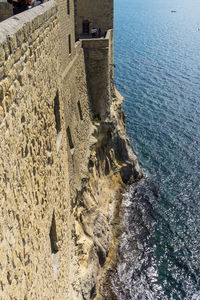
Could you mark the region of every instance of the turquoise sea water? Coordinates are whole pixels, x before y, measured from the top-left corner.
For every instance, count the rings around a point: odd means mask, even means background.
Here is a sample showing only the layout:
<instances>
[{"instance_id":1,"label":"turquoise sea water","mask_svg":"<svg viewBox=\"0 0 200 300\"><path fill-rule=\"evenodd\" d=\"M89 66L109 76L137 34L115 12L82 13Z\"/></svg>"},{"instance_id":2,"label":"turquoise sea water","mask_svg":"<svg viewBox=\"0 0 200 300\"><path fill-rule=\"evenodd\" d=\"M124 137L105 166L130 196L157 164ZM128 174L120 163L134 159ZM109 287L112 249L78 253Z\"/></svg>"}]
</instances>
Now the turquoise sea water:
<instances>
[{"instance_id":1,"label":"turquoise sea water","mask_svg":"<svg viewBox=\"0 0 200 300\"><path fill-rule=\"evenodd\" d=\"M124 108L127 119L127 132L133 148L144 171L146 179L141 183L139 187L133 186L126 197L125 214L129 225L134 224L131 228L127 229L127 257L121 254L121 264L118 276L122 278L122 269L125 275L118 291L120 299L200 299L200 129L200 0L115 0L115 82L121 94L125 97ZM138 211L144 223L133 220ZM139 225L135 233L134 240L130 240L134 234L131 230ZM134 265L137 260L142 262L140 267ZM134 243L139 245L137 249L140 253L133 249ZM148 269L144 280L143 271ZM138 236L142 237L139 242L135 240ZM143 197L136 197L143 192ZM125 253L124 248L120 251ZM145 221L146 216L150 217Z\"/></svg>"}]
</instances>

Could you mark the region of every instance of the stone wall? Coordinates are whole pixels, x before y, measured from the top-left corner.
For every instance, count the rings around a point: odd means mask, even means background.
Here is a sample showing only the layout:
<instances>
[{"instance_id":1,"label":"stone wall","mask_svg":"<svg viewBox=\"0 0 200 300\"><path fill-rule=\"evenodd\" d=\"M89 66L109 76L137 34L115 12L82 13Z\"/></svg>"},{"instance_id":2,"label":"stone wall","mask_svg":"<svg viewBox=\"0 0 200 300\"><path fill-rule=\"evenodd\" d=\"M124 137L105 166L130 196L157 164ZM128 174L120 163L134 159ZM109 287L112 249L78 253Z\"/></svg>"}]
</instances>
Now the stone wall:
<instances>
[{"instance_id":1,"label":"stone wall","mask_svg":"<svg viewBox=\"0 0 200 300\"><path fill-rule=\"evenodd\" d=\"M83 47L85 55L86 66L87 74L87 80L88 84L89 94L91 98L92 112L93 110L94 115L99 115L99 117L103 115L107 110L109 103L110 96L109 83L108 57L109 53L109 39L92 39L90 40L83 40Z\"/></svg>"},{"instance_id":2,"label":"stone wall","mask_svg":"<svg viewBox=\"0 0 200 300\"><path fill-rule=\"evenodd\" d=\"M1 262L0 295L1 299L82 299L83 287L86 299L90 299L90 292L97 280L97 273L100 266L96 246L87 240L84 244L87 249L94 252L94 259L86 271L79 270L79 255L74 244L78 232L82 232L80 239L84 239L84 232L80 221L77 217L77 208L83 200L82 195L90 176L88 166L91 159L92 147L98 141L94 136L97 127L91 122L94 114L92 103L95 99L90 97L86 80L85 63L92 63L85 58L81 42L74 43L73 16L67 16L66 23L72 25L63 27L64 20L59 9L52 0L39 6L1 22L0 39L0 146L1 153L0 158L1 178L0 186L2 198L0 214L0 254L2 258ZM109 52L106 48L106 58L104 70L100 75L106 78L108 85L108 58ZM71 54L68 50L68 37L71 33ZM108 47L109 41L105 39L99 43ZM96 194L97 182L94 180L92 188ZM86 256L85 263L90 259ZM107 90L107 85L101 87ZM95 272L95 278L91 267Z\"/></svg>"},{"instance_id":3,"label":"stone wall","mask_svg":"<svg viewBox=\"0 0 200 300\"><path fill-rule=\"evenodd\" d=\"M107 29L112 29L113 27L113 0L96 0L91 2L90 0L75 0L76 14L76 36L79 37L83 32L83 22L85 21L89 21L89 32L90 34L92 28L101 28L102 32L103 35L106 28Z\"/></svg>"},{"instance_id":4,"label":"stone wall","mask_svg":"<svg viewBox=\"0 0 200 300\"><path fill-rule=\"evenodd\" d=\"M85 61L87 76L88 89L89 95L91 99L91 106L94 116L97 115L101 118L105 113L109 112L109 107L111 103L114 83L112 82L114 74L113 69L113 30L109 30L105 39L84 39L82 42L83 47L85 56Z\"/></svg>"},{"instance_id":5,"label":"stone wall","mask_svg":"<svg viewBox=\"0 0 200 300\"><path fill-rule=\"evenodd\" d=\"M60 42L61 50L60 48L61 54L61 59L62 61L61 66L61 70L64 71L68 66L68 65L72 59L72 58L75 54L74 49L75 36L74 21L74 1L72 0L57 0L56 2L58 6L58 16L60 28L59 34ZM71 45L71 47L69 47L69 42ZM70 54L70 49L68 48L71 48L71 52Z\"/></svg>"},{"instance_id":6,"label":"stone wall","mask_svg":"<svg viewBox=\"0 0 200 300\"><path fill-rule=\"evenodd\" d=\"M114 61L114 39L113 30L111 29L112 30L108 30L105 38L109 40L109 47L108 62L109 74L110 80L110 84L111 92L113 95L113 89L112 89L114 86L114 81L113 83L114 77L114 66L115 68Z\"/></svg>"},{"instance_id":7,"label":"stone wall","mask_svg":"<svg viewBox=\"0 0 200 300\"><path fill-rule=\"evenodd\" d=\"M0 179L1 199L0 222L0 253L1 259L0 266L1 272L0 283L0 299L71 299L69 286L72 279L70 265L71 257L71 199L68 168L69 142L66 133L66 129L69 125L64 114L65 109L64 102L69 100L63 90L63 80L61 72L62 56L60 30L57 8L52 0L42 5L11 18L1 23L0 36L0 141ZM81 66L74 66L73 71L74 77L81 77L80 83L81 87L78 87L79 81L73 83L79 91L84 83L84 66L83 61ZM73 53L70 59L75 59L76 55L81 56L82 50L80 46ZM72 137L74 129L71 123ZM84 105L82 114L85 118ZM75 114L78 116L78 106ZM84 97L76 99L82 101Z\"/></svg>"}]
</instances>

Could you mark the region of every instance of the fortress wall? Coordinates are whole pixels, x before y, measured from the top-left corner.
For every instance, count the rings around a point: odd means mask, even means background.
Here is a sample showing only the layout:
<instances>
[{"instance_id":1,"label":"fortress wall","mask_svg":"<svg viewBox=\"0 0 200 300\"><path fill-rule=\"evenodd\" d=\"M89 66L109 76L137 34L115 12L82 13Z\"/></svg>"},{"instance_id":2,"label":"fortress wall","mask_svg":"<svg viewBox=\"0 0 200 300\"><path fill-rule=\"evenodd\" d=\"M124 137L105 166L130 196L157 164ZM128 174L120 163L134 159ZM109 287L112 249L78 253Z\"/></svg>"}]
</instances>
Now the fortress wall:
<instances>
[{"instance_id":1,"label":"fortress wall","mask_svg":"<svg viewBox=\"0 0 200 300\"><path fill-rule=\"evenodd\" d=\"M62 87L62 80L60 72L60 48L59 27L57 15L57 8L52 0L42 5L11 18L1 23L0 36L0 150L0 181L1 199L0 222L0 268L1 272L0 281L0 299L68 299L69 289L71 244L70 211L70 193L68 173L68 159L66 131Z\"/></svg>"},{"instance_id":2,"label":"fortress wall","mask_svg":"<svg viewBox=\"0 0 200 300\"><path fill-rule=\"evenodd\" d=\"M75 43L75 39L74 18L74 1L72 0L57 0L58 8L58 15L60 27L59 28L59 32L61 49L61 56L62 62L61 66L63 72L67 67L72 58L75 54L74 43ZM71 45L71 52L70 54L69 47L69 37L70 35Z\"/></svg>"},{"instance_id":3,"label":"fortress wall","mask_svg":"<svg viewBox=\"0 0 200 300\"><path fill-rule=\"evenodd\" d=\"M70 0L71 10L67 17L67 3L60 1L57 5L51 0L39 6L1 22L0 37L0 186L1 193L0 228L0 268L1 272L0 283L0 299L62 299L69 300L94 299L100 274L104 267L112 240L110 221L116 201L115 197L121 184L120 170L121 166L116 159L112 141L121 139L118 135L121 122L121 98L113 94L113 35L112 30L108 32L106 39L96 39L74 42L73 0ZM69 53L68 35L71 34L71 53ZM94 120L95 114L101 114L101 120ZM115 128L119 120L119 126Z\"/></svg>"},{"instance_id":4,"label":"fortress wall","mask_svg":"<svg viewBox=\"0 0 200 300\"><path fill-rule=\"evenodd\" d=\"M83 50L81 46L81 42L77 42L75 50L76 54L71 63L65 71L62 76L63 91L64 105L64 109L66 128L65 128L68 144L68 158L69 162L70 184L71 188L75 191L81 189L81 180L87 176L88 168L88 162L90 153L89 148L89 141L92 130L93 130L91 120L90 106L86 79L85 68L84 54ZM69 139L69 131L70 129L71 142L71 146Z\"/></svg>"},{"instance_id":5,"label":"fortress wall","mask_svg":"<svg viewBox=\"0 0 200 300\"><path fill-rule=\"evenodd\" d=\"M112 29L108 30L108 31L106 35L106 39L110 40L109 41L109 54L108 58L109 58L108 64L109 72L111 87L112 94L114 93L113 88L114 90L114 37L113 30Z\"/></svg>"},{"instance_id":6,"label":"fortress wall","mask_svg":"<svg viewBox=\"0 0 200 300\"><path fill-rule=\"evenodd\" d=\"M95 3L94 3L89 0L75 0L76 9L77 13L76 20L76 35L78 36L82 34L82 25L83 21L88 20L90 23L90 31L93 27L96 28L101 28L103 35L106 28L107 29L112 29L113 27L113 0L96 0Z\"/></svg>"},{"instance_id":7,"label":"fortress wall","mask_svg":"<svg viewBox=\"0 0 200 300\"><path fill-rule=\"evenodd\" d=\"M109 93L109 39L88 39L88 40L82 40L85 57L89 93L91 100L91 104L94 115L98 114L102 116L106 112L109 105L110 94Z\"/></svg>"},{"instance_id":8,"label":"fortress wall","mask_svg":"<svg viewBox=\"0 0 200 300\"><path fill-rule=\"evenodd\" d=\"M85 57L85 61L87 73L87 78L89 94L91 99L91 105L94 116L98 114L102 116L109 111L109 109L111 98L111 90L114 86L113 79L114 74L113 73L113 30L109 30L105 39L87 39L82 41Z\"/></svg>"},{"instance_id":9,"label":"fortress wall","mask_svg":"<svg viewBox=\"0 0 200 300\"><path fill-rule=\"evenodd\" d=\"M0 186L2 198L0 216L0 254L2 258L0 264L1 273L0 282L0 293L1 299L82 299L81 287L86 285L80 281L85 277L79 270L76 259L78 254L74 252L75 223L73 216L75 207L82 205L80 195L84 189L89 177L88 166L93 144L97 142L93 135L95 128L91 122L92 110L91 102L93 99L89 96L86 75L84 51L81 42L72 45L72 54L63 52L63 41L62 30L57 7L52 0L44 4L20 14L2 22L0 32L0 178ZM88 294L97 278L93 274L89 268L84 274L90 275L86 289ZM78 281L78 296L73 296L73 283ZM100 74L107 78L108 60L107 55L105 70ZM95 275L99 267L98 257L96 254L95 263ZM109 40L102 40L107 46ZM96 190L96 180L93 188ZM79 271L79 277L75 276Z\"/></svg>"}]
</instances>

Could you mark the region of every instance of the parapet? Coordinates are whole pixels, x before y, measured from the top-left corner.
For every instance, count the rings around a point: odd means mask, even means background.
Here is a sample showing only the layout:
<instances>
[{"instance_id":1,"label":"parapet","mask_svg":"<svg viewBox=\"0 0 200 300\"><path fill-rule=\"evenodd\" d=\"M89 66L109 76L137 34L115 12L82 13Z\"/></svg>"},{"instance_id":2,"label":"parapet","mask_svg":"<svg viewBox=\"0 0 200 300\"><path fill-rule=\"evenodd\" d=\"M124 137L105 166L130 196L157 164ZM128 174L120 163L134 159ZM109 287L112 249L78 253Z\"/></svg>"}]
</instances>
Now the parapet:
<instances>
[{"instance_id":1,"label":"parapet","mask_svg":"<svg viewBox=\"0 0 200 300\"><path fill-rule=\"evenodd\" d=\"M112 63L113 59L112 46L112 30L110 30L106 37L107 38L87 39L82 40L82 45L84 50L85 62L87 74L87 80L92 109L94 115L105 116L109 109L111 99L111 95L113 70Z\"/></svg>"}]
</instances>

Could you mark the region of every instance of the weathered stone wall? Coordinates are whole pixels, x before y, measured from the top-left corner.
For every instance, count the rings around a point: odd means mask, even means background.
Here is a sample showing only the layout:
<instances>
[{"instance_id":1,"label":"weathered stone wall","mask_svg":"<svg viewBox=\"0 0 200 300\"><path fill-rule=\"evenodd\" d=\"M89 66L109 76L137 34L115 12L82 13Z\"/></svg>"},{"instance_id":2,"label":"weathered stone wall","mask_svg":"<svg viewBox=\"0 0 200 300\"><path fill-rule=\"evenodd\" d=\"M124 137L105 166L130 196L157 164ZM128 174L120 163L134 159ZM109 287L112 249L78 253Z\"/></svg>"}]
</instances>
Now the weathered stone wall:
<instances>
[{"instance_id":1,"label":"weathered stone wall","mask_svg":"<svg viewBox=\"0 0 200 300\"><path fill-rule=\"evenodd\" d=\"M113 89L114 85L114 66L115 68L114 61L114 40L113 31L111 28L107 33L105 38L109 40L109 46L108 63L109 73L110 81L110 85L112 95L114 93Z\"/></svg>"},{"instance_id":2,"label":"weathered stone wall","mask_svg":"<svg viewBox=\"0 0 200 300\"><path fill-rule=\"evenodd\" d=\"M113 0L96 0L91 2L90 0L75 0L76 14L76 35L77 37L81 35L82 35L83 30L82 26L83 22L87 20L88 21L90 22L89 29L89 33L93 27L99 29L97 28L101 28L102 32L103 35L106 28L107 29L112 29L113 27Z\"/></svg>"},{"instance_id":3,"label":"weathered stone wall","mask_svg":"<svg viewBox=\"0 0 200 300\"><path fill-rule=\"evenodd\" d=\"M0 125L1 137L0 141L1 181L0 185L2 198L0 224L1 228L0 253L2 258L1 262L0 295L1 299L82 299L82 290L84 286L85 297L90 298L90 292L97 280L97 273L100 266L96 246L86 238L79 218L77 221L77 210L82 200L82 195L90 176L88 164L91 158L91 149L98 140L93 136L96 129L91 120L93 114L91 102L94 100L89 96L86 78L84 53L81 42L71 43L71 53L63 51L67 39L64 35L58 9L52 0L44 4L13 17L1 23L0 36ZM79 250L73 246L78 233L82 233L81 240L85 239L84 248L94 252L94 258L85 272L79 271ZM91 185L94 192L97 186L98 177ZM108 62L105 71L101 75L107 78ZM68 30L73 38L73 25ZM84 264L91 260L86 255ZM107 45L109 40L103 40ZM77 285L74 292L74 284ZM102 211L106 210L103 205Z\"/></svg>"},{"instance_id":4,"label":"weathered stone wall","mask_svg":"<svg viewBox=\"0 0 200 300\"><path fill-rule=\"evenodd\" d=\"M85 62L87 75L88 91L89 95L91 99L91 105L94 116L98 114L101 119L103 115L109 112L109 108L112 101L113 87L114 87L113 78L114 74L113 69L113 30L109 30L105 39L84 39L82 42L83 47L85 56Z\"/></svg>"},{"instance_id":5,"label":"weathered stone wall","mask_svg":"<svg viewBox=\"0 0 200 300\"><path fill-rule=\"evenodd\" d=\"M87 78L89 94L92 100L91 99L92 110L95 115L102 115L108 111L109 101L110 103L109 76L109 66L108 62L109 50L109 39L92 39L90 40L83 40L83 46L85 57L87 74Z\"/></svg>"},{"instance_id":6,"label":"weathered stone wall","mask_svg":"<svg viewBox=\"0 0 200 300\"><path fill-rule=\"evenodd\" d=\"M75 54L74 45L75 38L74 19L74 1L72 0L57 0L56 2L58 5L58 16L60 27L60 47L62 64L61 65L61 70L64 71L67 67L72 58ZM71 41L71 52L70 54L69 43L69 37Z\"/></svg>"},{"instance_id":7,"label":"weathered stone wall","mask_svg":"<svg viewBox=\"0 0 200 300\"><path fill-rule=\"evenodd\" d=\"M91 116L87 85L86 81L85 66L84 55L83 50L79 41L75 48L76 54L73 59L71 63L66 69L62 76L64 107L64 113L66 126L65 131L67 137L68 145L67 149L68 151L68 158L70 178L70 182L71 190L74 191L81 189L82 185L81 181L86 175L88 171L87 168L87 163L90 154L89 149L89 140L92 130Z\"/></svg>"},{"instance_id":8,"label":"weathered stone wall","mask_svg":"<svg viewBox=\"0 0 200 300\"><path fill-rule=\"evenodd\" d=\"M65 107L64 102L69 100L63 90L64 81L61 75L62 56L60 30L57 8L52 0L40 6L25 12L1 23L0 38L0 123L0 169L1 208L0 215L0 254L1 258L0 267L1 271L0 282L0 299L71 299L69 286L72 279L70 265L71 257L71 218L70 211L71 203L70 184L68 169L68 140L66 134L66 128L69 124L64 116ZM74 77L79 76L81 79L71 83L73 89L82 89L84 84L84 62L82 57L82 65L76 64L71 72ZM73 55L83 56L82 50L79 45ZM77 96L77 100L87 100L86 93L81 98ZM72 111L78 115L78 107ZM82 113L85 118L84 104Z\"/></svg>"},{"instance_id":9,"label":"weathered stone wall","mask_svg":"<svg viewBox=\"0 0 200 300\"><path fill-rule=\"evenodd\" d=\"M11 4L7 3L7 1L1 0L0 3L0 22L8 18L13 15L13 8Z\"/></svg>"}]
</instances>

